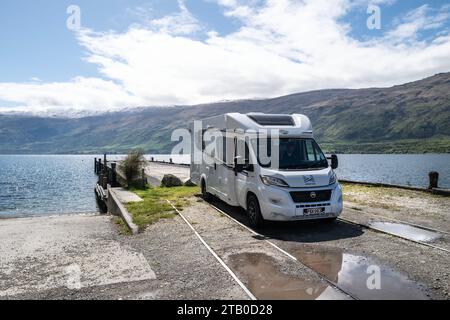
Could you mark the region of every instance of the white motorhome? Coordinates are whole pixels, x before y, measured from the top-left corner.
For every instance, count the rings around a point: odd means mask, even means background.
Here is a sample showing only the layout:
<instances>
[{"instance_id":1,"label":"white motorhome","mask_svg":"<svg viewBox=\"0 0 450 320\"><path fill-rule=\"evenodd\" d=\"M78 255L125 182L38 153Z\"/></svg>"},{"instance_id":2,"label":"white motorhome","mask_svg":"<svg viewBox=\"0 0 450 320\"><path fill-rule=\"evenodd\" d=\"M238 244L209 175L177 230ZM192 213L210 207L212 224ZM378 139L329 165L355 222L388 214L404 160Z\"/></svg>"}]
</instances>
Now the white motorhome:
<instances>
[{"instance_id":1,"label":"white motorhome","mask_svg":"<svg viewBox=\"0 0 450 320\"><path fill-rule=\"evenodd\" d=\"M232 206L239 206L247 210L250 225L257 227L266 220L273 221L288 221L322 219L333 221L341 214L343 207L342 191L334 172L339 162L334 154L331 158L331 166L314 138L311 122L306 116L297 114L291 115L248 114L230 113L193 123L190 130L192 137L191 164L191 180L200 186L205 200L213 195Z\"/></svg>"}]
</instances>

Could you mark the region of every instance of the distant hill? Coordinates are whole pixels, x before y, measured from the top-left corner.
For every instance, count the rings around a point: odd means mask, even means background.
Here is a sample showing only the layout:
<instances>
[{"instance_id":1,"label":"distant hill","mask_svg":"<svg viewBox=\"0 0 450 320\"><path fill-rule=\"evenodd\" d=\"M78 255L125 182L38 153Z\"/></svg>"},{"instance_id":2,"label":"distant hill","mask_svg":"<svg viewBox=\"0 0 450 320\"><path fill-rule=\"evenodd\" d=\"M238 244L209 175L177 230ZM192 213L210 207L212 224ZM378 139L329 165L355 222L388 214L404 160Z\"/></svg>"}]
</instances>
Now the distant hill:
<instances>
[{"instance_id":1,"label":"distant hill","mask_svg":"<svg viewBox=\"0 0 450 320\"><path fill-rule=\"evenodd\" d=\"M310 117L313 123L317 138L327 152L366 153L416 153L429 152L450 153L450 73L443 73L423 80L389 88L323 90L296 94L272 99L235 101L193 106L163 107L151 107L72 119L67 118L30 116L24 115L0 114L0 154L19 154L104 153L125 153L134 148L142 147L149 153L167 153L171 151L173 144L170 140L172 129L177 128L185 128L190 121L228 112L302 113Z\"/></svg>"}]
</instances>

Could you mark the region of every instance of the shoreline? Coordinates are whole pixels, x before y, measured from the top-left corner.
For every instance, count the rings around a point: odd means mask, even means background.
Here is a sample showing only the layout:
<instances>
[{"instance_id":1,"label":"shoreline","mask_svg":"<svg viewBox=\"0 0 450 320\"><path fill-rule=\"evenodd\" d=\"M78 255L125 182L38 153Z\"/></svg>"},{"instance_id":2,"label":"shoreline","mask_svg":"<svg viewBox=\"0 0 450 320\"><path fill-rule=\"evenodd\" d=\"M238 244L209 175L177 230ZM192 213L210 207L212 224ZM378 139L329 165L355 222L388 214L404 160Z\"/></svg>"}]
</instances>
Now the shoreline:
<instances>
[{"instance_id":1,"label":"shoreline","mask_svg":"<svg viewBox=\"0 0 450 320\"><path fill-rule=\"evenodd\" d=\"M3 221L18 219L26 219L47 218L58 218L62 217L79 216L100 216L105 215L98 212L73 212L69 213L59 214L43 215L39 214L39 215L16 216L7 217L1 216L0 217L0 222Z\"/></svg>"}]
</instances>

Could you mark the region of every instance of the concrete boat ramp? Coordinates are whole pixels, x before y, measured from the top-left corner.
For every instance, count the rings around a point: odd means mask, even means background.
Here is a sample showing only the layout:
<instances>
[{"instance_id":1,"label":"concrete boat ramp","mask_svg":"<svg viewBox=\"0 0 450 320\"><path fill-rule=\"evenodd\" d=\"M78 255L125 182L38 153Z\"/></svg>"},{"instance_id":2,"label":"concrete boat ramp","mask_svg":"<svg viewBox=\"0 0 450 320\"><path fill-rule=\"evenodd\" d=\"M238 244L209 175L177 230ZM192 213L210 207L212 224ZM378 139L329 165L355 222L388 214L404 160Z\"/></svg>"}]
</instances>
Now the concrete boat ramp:
<instances>
[{"instance_id":1,"label":"concrete boat ramp","mask_svg":"<svg viewBox=\"0 0 450 320\"><path fill-rule=\"evenodd\" d=\"M73 215L75 216L29 218L0 220L0 242L1 246L0 255L1 266L0 273L0 298L22 297L29 298L65 297L68 291L86 288L101 287L126 283L155 279L156 275L148 263L143 254L121 244L117 237L117 232L108 216L90 215Z\"/></svg>"}]
</instances>

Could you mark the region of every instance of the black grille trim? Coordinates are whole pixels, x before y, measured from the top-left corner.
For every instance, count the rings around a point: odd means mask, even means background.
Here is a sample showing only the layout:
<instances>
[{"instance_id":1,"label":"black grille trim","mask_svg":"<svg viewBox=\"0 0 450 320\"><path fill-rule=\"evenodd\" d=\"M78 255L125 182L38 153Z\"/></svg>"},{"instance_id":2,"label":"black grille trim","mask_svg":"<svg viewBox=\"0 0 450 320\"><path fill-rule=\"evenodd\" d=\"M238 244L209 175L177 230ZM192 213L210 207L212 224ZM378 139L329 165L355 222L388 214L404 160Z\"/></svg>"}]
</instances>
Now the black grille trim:
<instances>
[{"instance_id":1,"label":"black grille trim","mask_svg":"<svg viewBox=\"0 0 450 320\"><path fill-rule=\"evenodd\" d=\"M324 202L329 201L331 200L332 190L319 190L315 191L306 191L290 192L292 198L295 203L305 203ZM313 192L315 195L315 197L313 197Z\"/></svg>"}]
</instances>

